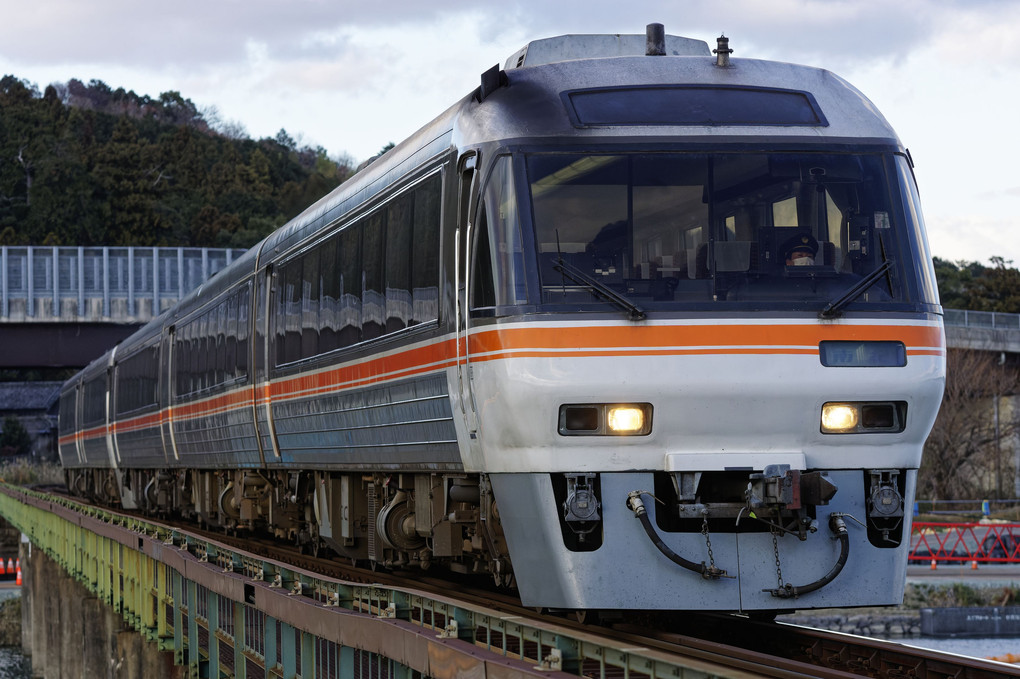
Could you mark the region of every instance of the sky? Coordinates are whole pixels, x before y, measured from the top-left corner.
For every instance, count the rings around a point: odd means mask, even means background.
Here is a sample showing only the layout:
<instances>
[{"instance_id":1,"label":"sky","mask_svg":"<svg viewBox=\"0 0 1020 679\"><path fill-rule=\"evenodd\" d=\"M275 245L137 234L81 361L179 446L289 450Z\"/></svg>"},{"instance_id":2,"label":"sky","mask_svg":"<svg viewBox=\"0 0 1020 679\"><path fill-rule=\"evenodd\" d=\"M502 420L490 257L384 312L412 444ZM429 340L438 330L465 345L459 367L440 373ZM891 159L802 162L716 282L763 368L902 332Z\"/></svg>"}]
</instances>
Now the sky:
<instances>
[{"instance_id":1,"label":"sky","mask_svg":"<svg viewBox=\"0 0 1020 679\"><path fill-rule=\"evenodd\" d=\"M704 40L713 48L720 33L729 37L734 58L770 59L827 68L851 82L877 105L912 154L933 256L986 263L995 255L1020 265L1020 130L1020 0L730 0L711 2L688 0L504 0L496 4L482 0L379 0L180 0L158 3L131 0L4 0L0 28L0 75L9 74L37 85L94 79L150 97L175 90L224 124L241 125L251 138L273 137L282 128L301 145L325 148L331 156L365 160L390 142L401 141L478 85L479 74L533 40L568 33L644 33L647 23L663 23L667 33Z\"/></svg>"}]
</instances>

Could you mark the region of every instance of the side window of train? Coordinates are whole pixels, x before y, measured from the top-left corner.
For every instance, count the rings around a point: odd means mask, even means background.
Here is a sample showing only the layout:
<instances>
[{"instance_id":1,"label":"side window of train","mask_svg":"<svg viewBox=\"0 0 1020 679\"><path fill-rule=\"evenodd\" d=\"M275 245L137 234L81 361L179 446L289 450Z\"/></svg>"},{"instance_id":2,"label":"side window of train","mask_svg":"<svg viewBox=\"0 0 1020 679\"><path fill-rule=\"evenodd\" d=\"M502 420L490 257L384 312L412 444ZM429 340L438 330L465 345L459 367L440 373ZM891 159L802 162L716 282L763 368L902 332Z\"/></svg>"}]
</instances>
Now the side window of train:
<instances>
[{"instance_id":1,"label":"side window of train","mask_svg":"<svg viewBox=\"0 0 1020 679\"><path fill-rule=\"evenodd\" d=\"M158 346L154 345L145 348L118 362L116 370L116 392L115 414L120 415L157 404Z\"/></svg>"},{"instance_id":2,"label":"side window of train","mask_svg":"<svg viewBox=\"0 0 1020 679\"><path fill-rule=\"evenodd\" d=\"M473 232L471 286L471 309L479 309L526 303L525 277L518 209L511 157L503 156L498 159L484 187Z\"/></svg>"},{"instance_id":3,"label":"side window of train","mask_svg":"<svg viewBox=\"0 0 1020 679\"><path fill-rule=\"evenodd\" d=\"M414 202L414 192L407 192L393 200L387 208L385 260L385 332L389 333L405 328L411 323L412 314L411 275L411 259L412 225Z\"/></svg>"},{"instance_id":4,"label":"side window of train","mask_svg":"<svg viewBox=\"0 0 1020 679\"><path fill-rule=\"evenodd\" d=\"M340 288L341 279L338 269L338 258L339 238L334 237L323 244L311 256L317 256L320 290L318 322L318 353L326 353L339 347L339 309L341 295Z\"/></svg>"},{"instance_id":5,"label":"side window of train","mask_svg":"<svg viewBox=\"0 0 1020 679\"><path fill-rule=\"evenodd\" d=\"M86 382L84 386L84 402L82 408L82 425L89 425L104 421L106 417L106 400L107 378L105 372L103 374Z\"/></svg>"},{"instance_id":6,"label":"side window of train","mask_svg":"<svg viewBox=\"0 0 1020 679\"><path fill-rule=\"evenodd\" d=\"M368 217L364 222L362 240L362 340L371 340L383 335L385 331L385 300L383 276L384 259L385 213L380 210Z\"/></svg>"},{"instance_id":7,"label":"side window of train","mask_svg":"<svg viewBox=\"0 0 1020 679\"><path fill-rule=\"evenodd\" d=\"M276 274L275 313L275 365L280 366L387 335L415 325L437 320L439 304L439 248L442 182L441 175L436 173L415 186L398 194L374 211L279 266Z\"/></svg>"},{"instance_id":8,"label":"side window of train","mask_svg":"<svg viewBox=\"0 0 1020 679\"><path fill-rule=\"evenodd\" d=\"M176 396L182 396L247 378L248 373L249 355L249 312L251 288L249 283L202 313L177 326L174 332L173 363Z\"/></svg>"},{"instance_id":9,"label":"side window of train","mask_svg":"<svg viewBox=\"0 0 1020 679\"><path fill-rule=\"evenodd\" d=\"M441 175L437 173L425 181L414 190L413 232L411 250L412 319L411 324L427 323L438 319L439 301L439 259L442 182Z\"/></svg>"},{"instance_id":10,"label":"side window of train","mask_svg":"<svg viewBox=\"0 0 1020 679\"><path fill-rule=\"evenodd\" d=\"M339 299L338 340L339 346L344 347L356 344L361 340L362 313L361 296L362 283L361 278L361 224L355 224L346 228L340 233L338 254L339 262Z\"/></svg>"}]
</instances>

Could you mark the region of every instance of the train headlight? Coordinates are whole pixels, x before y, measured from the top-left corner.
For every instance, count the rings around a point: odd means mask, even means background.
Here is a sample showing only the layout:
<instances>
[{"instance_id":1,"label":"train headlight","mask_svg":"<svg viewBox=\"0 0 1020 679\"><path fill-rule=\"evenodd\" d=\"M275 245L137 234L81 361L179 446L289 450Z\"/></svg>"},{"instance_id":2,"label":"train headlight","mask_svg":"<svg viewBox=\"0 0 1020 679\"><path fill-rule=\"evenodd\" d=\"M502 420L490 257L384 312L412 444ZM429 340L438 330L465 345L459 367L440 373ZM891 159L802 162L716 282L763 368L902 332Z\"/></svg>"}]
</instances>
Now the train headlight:
<instances>
[{"instance_id":1,"label":"train headlight","mask_svg":"<svg viewBox=\"0 0 1020 679\"><path fill-rule=\"evenodd\" d=\"M835 403L827 403L823 405L821 419L821 428L823 433L840 433L851 431L856 428L859 419L857 409L851 405Z\"/></svg>"},{"instance_id":2,"label":"train headlight","mask_svg":"<svg viewBox=\"0 0 1020 679\"><path fill-rule=\"evenodd\" d=\"M905 427L907 404L903 402L830 402L822 405L820 429L822 433L829 434L864 433L894 433L903 431Z\"/></svg>"},{"instance_id":3,"label":"train headlight","mask_svg":"<svg viewBox=\"0 0 1020 679\"><path fill-rule=\"evenodd\" d=\"M560 406L558 429L560 434L566 436L641 436L649 434L651 430L652 410L651 404L569 404Z\"/></svg>"},{"instance_id":4,"label":"train headlight","mask_svg":"<svg viewBox=\"0 0 1020 679\"><path fill-rule=\"evenodd\" d=\"M644 412L640 407L624 406L613 406L608 409L606 415L607 426L610 431L617 434L630 434L642 431L644 428Z\"/></svg>"}]
</instances>

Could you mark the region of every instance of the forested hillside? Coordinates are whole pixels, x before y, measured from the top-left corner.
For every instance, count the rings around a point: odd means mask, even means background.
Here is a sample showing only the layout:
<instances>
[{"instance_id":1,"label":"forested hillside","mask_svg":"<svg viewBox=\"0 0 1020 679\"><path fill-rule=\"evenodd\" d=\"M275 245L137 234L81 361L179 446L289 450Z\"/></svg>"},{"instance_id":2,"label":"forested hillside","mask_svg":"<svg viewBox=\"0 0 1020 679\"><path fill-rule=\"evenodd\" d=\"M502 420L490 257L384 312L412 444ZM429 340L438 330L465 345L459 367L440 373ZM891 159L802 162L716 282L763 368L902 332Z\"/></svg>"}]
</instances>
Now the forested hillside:
<instances>
[{"instance_id":1,"label":"forested hillside","mask_svg":"<svg viewBox=\"0 0 1020 679\"><path fill-rule=\"evenodd\" d=\"M93 81L86 85L76 79L62 85L48 85L41 94L36 86L9 75L0 79L0 245L96 245L249 247L348 177L352 169L346 159L332 160L322 148L299 147L283 129L274 139L250 140L235 126L219 124L177 92L167 92L154 99Z\"/></svg>"},{"instance_id":2,"label":"forested hillside","mask_svg":"<svg viewBox=\"0 0 1020 679\"><path fill-rule=\"evenodd\" d=\"M331 159L323 148L300 147L283 129L272 139L251 140L235 125L222 123L177 92L167 92L154 99L95 81L48 85L42 93L36 86L9 75L0 79L0 245L97 245L249 247L347 178L352 171L350 158ZM949 308L1020 313L1020 272L1008 261L992 256L990 265L934 259L943 306Z\"/></svg>"},{"instance_id":3,"label":"forested hillside","mask_svg":"<svg viewBox=\"0 0 1020 679\"><path fill-rule=\"evenodd\" d=\"M1013 313L1020 313L1020 271L1012 266L1013 262L998 256L990 257L991 266L985 266L979 263L962 261L954 262L934 258L935 271L938 282L942 306L946 308Z\"/></svg>"}]
</instances>

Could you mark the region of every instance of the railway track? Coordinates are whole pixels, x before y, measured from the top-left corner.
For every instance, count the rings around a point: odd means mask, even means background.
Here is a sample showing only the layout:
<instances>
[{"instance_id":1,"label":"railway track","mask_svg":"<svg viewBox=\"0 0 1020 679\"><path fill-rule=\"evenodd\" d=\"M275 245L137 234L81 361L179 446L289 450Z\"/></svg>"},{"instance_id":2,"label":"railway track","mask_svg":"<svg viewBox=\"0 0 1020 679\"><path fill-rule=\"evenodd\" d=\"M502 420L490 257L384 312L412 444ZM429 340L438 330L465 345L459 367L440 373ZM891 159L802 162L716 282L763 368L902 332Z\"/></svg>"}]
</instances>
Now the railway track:
<instances>
[{"instance_id":1,"label":"railway track","mask_svg":"<svg viewBox=\"0 0 1020 679\"><path fill-rule=\"evenodd\" d=\"M562 628L576 634L602 638L624 648L648 650L718 669L718 676L838 679L850 677L886 677L928 679L994 679L1020 676L1020 667L911 647L903 644L781 623L761 621L735 615L665 612L589 615L584 617L522 607L513 595L486 587L479 578L448 579L422 573L367 569L332 558L306 554L293 547L264 537L228 535L172 520L158 521L129 512L116 512L144 520L169 532L184 533L331 579L416 591L457 600L467 605L496 611L501 616ZM616 678L614 672L587 666L583 660L564 670L577 676ZM47 487L46 491L73 503L79 502L57 489ZM634 672L623 672L618 677L634 679Z\"/></svg>"}]
</instances>

